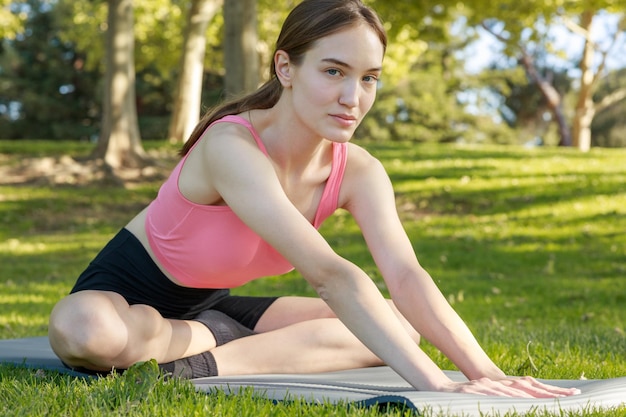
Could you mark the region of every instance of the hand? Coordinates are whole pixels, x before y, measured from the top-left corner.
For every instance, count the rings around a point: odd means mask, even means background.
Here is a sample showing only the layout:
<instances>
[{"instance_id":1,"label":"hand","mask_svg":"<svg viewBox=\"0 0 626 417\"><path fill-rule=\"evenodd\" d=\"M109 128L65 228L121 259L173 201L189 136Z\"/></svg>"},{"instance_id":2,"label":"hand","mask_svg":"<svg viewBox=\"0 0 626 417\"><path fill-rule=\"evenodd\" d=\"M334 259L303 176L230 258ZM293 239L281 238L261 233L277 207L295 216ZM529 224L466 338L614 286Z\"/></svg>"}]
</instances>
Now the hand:
<instances>
[{"instance_id":1,"label":"hand","mask_svg":"<svg viewBox=\"0 0 626 417\"><path fill-rule=\"evenodd\" d=\"M531 398L556 398L580 394L580 390L576 388L566 388L558 387L542 383L531 377L510 377L505 379L494 380L487 378L483 378L466 382L454 382L444 388L444 391L451 392L510 397Z\"/></svg>"}]
</instances>

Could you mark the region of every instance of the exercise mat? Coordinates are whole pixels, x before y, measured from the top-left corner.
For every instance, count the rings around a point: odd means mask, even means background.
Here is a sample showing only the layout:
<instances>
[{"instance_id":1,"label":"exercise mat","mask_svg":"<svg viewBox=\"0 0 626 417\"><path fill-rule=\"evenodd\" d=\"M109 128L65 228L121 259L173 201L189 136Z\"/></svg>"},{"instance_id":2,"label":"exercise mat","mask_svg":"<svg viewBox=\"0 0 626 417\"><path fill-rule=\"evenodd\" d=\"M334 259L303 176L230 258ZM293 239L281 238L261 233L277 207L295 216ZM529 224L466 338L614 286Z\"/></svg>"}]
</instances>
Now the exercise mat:
<instances>
[{"instance_id":1,"label":"exercise mat","mask_svg":"<svg viewBox=\"0 0 626 417\"><path fill-rule=\"evenodd\" d=\"M539 412L548 411L560 416L563 412L618 407L626 407L626 377L598 380L541 380L547 383L564 387L577 387L583 392L579 395L555 399L526 399L421 391L416 391L388 366L315 374L275 374L198 378L191 381L199 391L208 392L220 390L233 395L252 389L255 395L277 401L303 400L312 403L352 404L362 406L377 406L394 405L403 406L427 414L461 415L466 416L503 415L509 412L523 413L535 410ZM52 351L46 337L0 340L0 363L9 363L37 369L53 370L80 376L89 376L65 368ZM459 372L445 371L452 380L462 381L466 378Z\"/></svg>"}]
</instances>

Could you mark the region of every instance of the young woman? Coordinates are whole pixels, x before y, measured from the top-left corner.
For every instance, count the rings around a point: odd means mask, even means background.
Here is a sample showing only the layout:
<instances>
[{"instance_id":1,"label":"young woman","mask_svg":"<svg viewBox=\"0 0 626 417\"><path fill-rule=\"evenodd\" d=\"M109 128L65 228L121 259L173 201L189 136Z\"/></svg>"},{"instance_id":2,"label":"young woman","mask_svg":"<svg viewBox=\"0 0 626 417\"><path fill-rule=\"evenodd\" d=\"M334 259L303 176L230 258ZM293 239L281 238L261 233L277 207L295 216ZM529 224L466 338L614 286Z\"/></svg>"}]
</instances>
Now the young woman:
<instances>
[{"instance_id":1,"label":"young woman","mask_svg":"<svg viewBox=\"0 0 626 417\"><path fill-rule=\"evenodd\" d=\"M568 396L576 391L549 386L530 378L509 378L491 361L419 263L397 215L392 186L380 162L349 140L374 101L386 46L386 35L377 15L358 0L304 0L289 14L278 39L272 65L272 78L255 93L216 108L205 116L182 151L182 158L154 201L113 238L80 276L71 294L57 304L50 317L49 338L55 353L70 367L101 371L126 368L136 362L155 358L164 370L181 377L267 373L309 373L388 364L417 389L532 397ZM358 223L394 301L386 301L370 278L357 266L337 255L315 229L339 206L350 212ZM227 290L261 277L285 273L295 268L321 297L235 297ZM472 382L453 383L418 346L421 333L453 361Z\"/></svg>"}]
</instances>

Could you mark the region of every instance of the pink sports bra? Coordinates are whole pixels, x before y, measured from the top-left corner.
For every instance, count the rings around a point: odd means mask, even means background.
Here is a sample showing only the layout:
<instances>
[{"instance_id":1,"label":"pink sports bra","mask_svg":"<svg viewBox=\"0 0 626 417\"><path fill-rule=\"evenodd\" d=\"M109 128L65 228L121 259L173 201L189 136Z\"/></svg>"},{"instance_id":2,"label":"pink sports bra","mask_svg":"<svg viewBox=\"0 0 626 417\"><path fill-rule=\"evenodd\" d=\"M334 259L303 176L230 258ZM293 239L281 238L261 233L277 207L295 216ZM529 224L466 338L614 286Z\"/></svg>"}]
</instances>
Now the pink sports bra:
<instances>
[{"instance_id":1,"label":"pink sports bra","mask_svg":"<svg viewBox=\"0 0 626 417\"><path fill-rule=\"evenodd\" d=\"M240 220L228 206L201 205L191 202L182 195L178 187L179 174L186 159L185 155L161 187L156 198L148 207L145 226L150 247L163 267L185 286L196 288L233 288L260 277L283 274L292 270L293 266L277 251ZM317 228L337 209L338 196L347 160L347 144L333 143L333 155L331 172L324 189L313 224ZM218 120L213 123L227 122L241 124L249 130L262 152L268 155L263 143L251 124L241 117L232 115Z\"/></svg>"}]
</instances>

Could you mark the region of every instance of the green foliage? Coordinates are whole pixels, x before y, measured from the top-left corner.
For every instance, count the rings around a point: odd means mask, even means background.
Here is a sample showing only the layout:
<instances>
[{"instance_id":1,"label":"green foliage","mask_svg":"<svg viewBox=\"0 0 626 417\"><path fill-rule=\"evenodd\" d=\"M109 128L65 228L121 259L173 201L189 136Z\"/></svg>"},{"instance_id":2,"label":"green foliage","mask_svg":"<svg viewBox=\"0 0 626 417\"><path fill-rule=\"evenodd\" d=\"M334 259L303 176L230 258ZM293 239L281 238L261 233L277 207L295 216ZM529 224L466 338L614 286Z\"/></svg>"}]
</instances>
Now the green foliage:
<instances>
[{"instance_id":1,"label":"green foliage","mask_svg":"<svg viewBox=\"0 0 626 417\"><path fill-rule=\"evenodd\" d=\"M453 54L468 41L463 37L453 38L449 36L446 43L421 43L407 39L403 42L395 43L414 45L401 49L402 53L424 46L418 57L406 70L403 65L396 66L396 61L385 61L381 87L378 93L377 101L357 133L357 137L366 137L376 141L446 142L517 143L516 139L506 125L495 123L493 119L470 114L466 109L466 103L459 101L459 95L470 90L471 86L477 84L478 79L467 76L463 78L457 76L461 71L462 64ZM451 23L442 21L438 23L444 27ZM399 36L409 36L402 31ZM389 68L391 75L387 74Z\"/></svg>"},{"instance_id":2,"label":"green foliage","mask_svg":"<svg viewBox=\"0 0 626 417\"><path fill-rule=\"evenodd\" d=\"M592 122L592 140L594 146L613 147L626 147L626 122L623 116L626 111L626 100L622 100L614 102L610 105L599 110ZM594 95L594 102L600 102L604 98L620 88L626 88L626 69L622 69L609 74L600 81L596 92Z\"/></svg>"},{"instance_id":3,"label":"green foliage","mask_svg":"<svg viewBox=\"0 0 626 417\"><path fill-rule=\"evenodd\" d=\"M481 89L488 92L490 98L497 97L499 101L498 108L494 108L505 123L515 131L516 139L512 143L527 143L540 138L542 144L551 145L557 145L559 140L546 99L541 93L534 82L528 79L522 67L504 68L493 65L476 76L480 81L472 83L473 90L479 97ZM565 72L556 72L549 68L540 67L538 70L553 79L553 86L565 97L571 90L571 81ZM488 103L482 103L486 108Z\"/></svg>"},{"instance_id":4,"label":"green foliage","mask_svg":"<svg viewBox=\"0 0 626 417\"><path fill-rule=\"evenodd\" d=\"M100 75L85 68L85 56L77 51L72 43L64 42L57 34L58 27L54 8L49 10L43 7L47 3L40 0L31 0L26 3L33 12L28 13L23 32L12 41L5 41L0 52L0 103L7 108L20 102L19 118L15 121L9 113L0 114L0 138L30 138L34 137L63 138L70 136L86 139L95 133L99 109L98 97L94 93Z\"/></svg>"},{"instance_id":5,"label":"green foliage","mask_svg":"<svg viewBox=\"0 0 626 417\"><path fill-rule=\"evenodd\" d=\"M604 34L606 42L599 42L593 46L594 62L589 70L593 73L585 75L586 79L595 76L604 53L612 54L620 50L616 45L623 44L622 38L616 37L617 43L610 52L607 48L611 37L624 31L624 22L623 5L617 0L571 1L556 0L546 1L528 1L522 2L509 0L498 2L480 0L463 2L467 7L466 17L470 26L479 26L483 24L496 34L503 47L503 56L514 59L517 65L522 49L530 56L547 81L554 84L555 89L562 93L569 90L577 90L578 97L563 97L561 106L567 119L582 117L580 113L580 104L591 98L586 89L577 89L581 82L573 79L580 77L581 69L585 33L589 28L578 27L583 12L590 13L597 22L600 15L606 13L615 13L619 19L613 27L605 23ZM526 116L536 116L532 119L521 117L531 122L530 129L538 131L546 123L541 121L541 116L545 113L542 108L542 100L533 99L531 92L537 85L530 82L517 98L527 98L528 110ZM619 139L621 130L610 131L610 123L603 121L595 126L594 132L600 139L591 139L594 144L624 143ZM564 45L559 38L550 32L554 27L569 31L571 36L577 36L581 39L579 43L569 42ZM592 30L591 35L595 43L598 37L596 31ZM573 52L574 45L580 45L579 54ZM516 97L510 95L505 98L510 101ZM599 126L608 130L600 132ZM559 142L561 139L545 142ZM578 57L567 59L574 54ZM525 116L518 111L517 116Z\"/></svg>"},{"instance_id":6,"label":"green foliage","mask_svg":"<svg viewBox=\"0 0 626 417\"><path fill-rule=\"evenodd\" d=\"M73 138L91 141L99 132L101 113L104 36L106 29L106 3L86 1L62 2L52 7L42 7L49 3L44 0L29 0L29 10L23 28L14 40L4 40L0 55L0 105L9 106L21 103L18 120L7 111L0 115L0 137L13 139L26 138ZM173 3L171 7L161 2L148 2L139 6L135 14L139 19L136 25L137 39L136 54L138 59L136 91L140 126L143 137L147 139L162 138L166 135L176 66L180 58L183 25L180 19L181 9ZM214 83L214 77L208 77Z\"/></svg>"},{"instance_id":7,"label":"green foliage","mask_svg":"<svg viewBox=\"0 0 626 417\"><path fill-rule=\"evenodd\" d=\"M135 28L136 46L135 62L138 73L149 67L156 67L162 76L167 76L179 63L186 9L184 2L164 0L151 0L149 1L134 1ZM104 58L104 38L107 28L107 1L76 0L69 2L60 2L55 8L59 14L59 22L60 36L66 41L75 44L77 49L88 56L87 65L91 68L103 72Z\"/></svg>"},{"instance_id":8,"label":"green foliage","mask_svg":"<svg viewBox=\"0 0 626 417\"><path fill-rule=\"evenodd\" d=\"M456 95L466 90L468 78L463 76L455 56L472 38L456 27L472 9L473 3L447 5L398 1L372 3L385 21L391 39L385 63L384 86L381 90L379 103L361 130L368 136L384 140L450 141L455 140L507 143L515 140L505 126L497 126L488 118L475 119L468 117ZM40 50L54 49L44 42L53 35L67 51L60 51L61 56L76 55L75 61L62 60L52 69L35 67L21 80L15 71L4 71L6 100L11 101L18 91L27 91L19 95L30 103L24 120L15 122L5 117L2 123L4 137L92 137L98 130L100 94L98 80L102 71L104 36L106 28L106 2L81 1L61 2L44 14L50 22L29 35L29 48ZM163 138L171 107L171 99L180 52L185 14L189 6L184 1L135 2L135 16L138 113L143 138ZM220 14L210 25L207 33L206 78L203 101L205 107L215 104L221 96L223 67L221 45L222 19ZM265 77L278 29L286 14L297 2L284 0L278 3L261 0L259 4L259 47ZM13 44L5 42L4 68L24 67L25 63L24 52L17 51ZM43 0L33 1L25 34L42 9L35 4L49 4ZM56 90L64 85L72 85L75 91L61 96ZM44 79L47 90L36 83ZM53 120L44 120L47 113ZM48 53L46 61L53 62Z\"/></svg>"},{"instance_id":9,"label":"green foliage","mask_svg":"<svg viewBox=\"0 0 626 417\"><path fill-rule=\"evenodd\" d=\"M0 39L14 39L15 37L22 27L23 22L26 18L27 14L25 12L17 13L13 12L11 9L17 7L16 2L9 0L0 0Z\"/></svg>"},{"instance_id":10,"label":"green foliage","mask_svg":"<svg viewBox=\"0 0 626 417\"><path fill-rule=\"evenodd\" d=\"M485 19L502 22L511 41L509 56L517 56L514 46L524 32L523 42L532 41L535 49L559 55L543 30L559 17L575 18L583 3L570 1L528 2L487 2L483 0L452 2L394 0L390 1L369 0L384 21L390 37L379 100L360 133L381 140L450 141L512 143L524 142L542 132L546 143L553 143L554 129L545 130L544 124L536 118L544 114L540 99L516 78L508 87L502 81L510 75L498 67L478 77L465 74L459 52L477 36L472 27ZM98 132L107 12L107 1L76 0L70 1L28 0L9 4L5 1L0 9L0 34L3 38L0 54L0 127L0 138L92 138ZM178 70L188 1L176 0L134 0L138 112L142 138L164 138L172 108L172 95ZM202 103L204 108L214 105L222 96L223 84L222 17L219 13L207 28L207 49ZM258 21L262 79L267 78L274 43L281 25L289 10L297 4L297 0L259 0ZM604 113L594 127L597 145L621 146L621 130L615 121L620 113L619 107ZM459 95L475 95L480 101L482 93L490 88L501 94L492 104L490 116L469 117L466 103L459 103ZM517 122L516 131L492 121L499 109L506 111L506 100L511 101L524 123ZM584 3L598 10L620 12L618 1L603 0ZM5 105L24 101L21 120L10 120ZM62 86L74 88L71 93L60 94Z\"/></svg>"},{"instance_id":11,"label":"green foliage","mask_svg":"<svg viewBox=\"0 0 626 417\"><path fill-rule=\"evenodd\" d=\"M462 108L457 102L453 92L449 90L439 71L425 67L413 69L398 85L389 85L385 83L380 91L375 106L363 123L358 136L372 138L379 141L389 140L427 142L431 141L449 142L458 140L464 136L464 121L471 123L471 119L464 113Z\"/></svg>"},{"instance_id":12,"label":"green foliage","mask_svg":"<svg viewBox=\"0 0 626 417\"><path fill-rule=\"evenodd\" d=\"M59 2L55 8L58 18L58 31L59 36L63 41L75 45L77 50L85 55L85 64L88 69L104 74L105 35L107 28L107 2L103 0L96 1L83 1Z\"/></svg>"}]
</instances>

